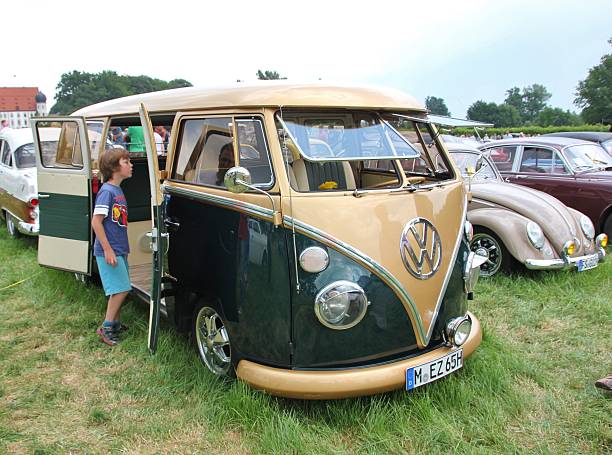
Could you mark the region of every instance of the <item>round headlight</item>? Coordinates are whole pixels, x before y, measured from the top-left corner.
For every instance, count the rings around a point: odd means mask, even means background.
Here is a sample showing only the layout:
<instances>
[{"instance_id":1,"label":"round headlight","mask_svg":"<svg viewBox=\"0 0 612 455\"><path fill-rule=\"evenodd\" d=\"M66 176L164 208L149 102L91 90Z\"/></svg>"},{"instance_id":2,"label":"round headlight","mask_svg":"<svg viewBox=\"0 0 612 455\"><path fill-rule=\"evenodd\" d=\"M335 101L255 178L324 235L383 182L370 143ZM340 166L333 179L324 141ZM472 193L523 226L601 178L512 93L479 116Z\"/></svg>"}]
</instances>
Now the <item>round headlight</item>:
<instances>
[{"instance_id":1,"label":"round headlight","mask_svg":"<svg viewBox=\"0 0 612 455\"><path fill-rule=\"evenodd\" d=\"M580 225L583 232L586 237L591 240L594 238L595 234L595 230L593 224L587 216L583 215L580 218Z\"/></svg>"},{"instance_id":2,"label":"round headlight","mask_svg":"<svg viewBox=\"0 0 612 455\"><path fill-rule=\"evenodd\" d=\"M538 224L532 221L529 221L526 226L527 234L528 238L535 248L540 249L544 246L544 235L542 230Z\"/></svg>"},{"instance_id":3,"label":"round headlight","mask_svg":"<svg viewBox=\"0 0 612 455\"><path fill-rule=\"evenodd\" d=\"M359 285L348 281L337 281L323 288L316 296L314 308L316 316L324 326L335 329L347 329L354 326L361 321L366 314L368 303L365 293Z\"/></svg>"},{"instance_id":4,"label":"round headlight","mask_svg":"<svg viewBox=\"0 0 612 455\"><path fill-rule=\"evenodd\" d=\"M468 338L471 331L472 324L471 319L467 316L455 318L448 322L446 328L446 334L450 342L455 345L459 346L463 345Z\"/></svg>"},{"instance_id":5,"label":"round headlight","mask_svg":"<svg viewBox=\"0 0 612 455\"><path fill-rule=\"evenodd\" d=\"M471 242L473 238L473 226L471 222L467 220L466 220L464 224L464 231L466 238L468 242Z\"/></svg>"}]
</instances>

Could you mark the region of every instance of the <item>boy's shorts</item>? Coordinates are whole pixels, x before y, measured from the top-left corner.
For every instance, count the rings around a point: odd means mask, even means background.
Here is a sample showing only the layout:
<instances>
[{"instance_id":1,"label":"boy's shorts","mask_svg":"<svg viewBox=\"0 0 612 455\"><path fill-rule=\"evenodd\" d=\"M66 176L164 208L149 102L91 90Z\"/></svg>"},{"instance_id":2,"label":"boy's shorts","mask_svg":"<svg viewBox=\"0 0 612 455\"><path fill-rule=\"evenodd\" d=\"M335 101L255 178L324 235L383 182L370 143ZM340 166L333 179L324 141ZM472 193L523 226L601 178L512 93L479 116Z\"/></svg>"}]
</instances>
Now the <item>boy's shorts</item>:
<instances>
[{"instance_id":1,"label":"boy's shorts","mask_svg":"<svg viewBox=\"0 0 612 455\"><path fill-rule=\"evenodd\" d=\"M106 296L108 296L132 290L129 274L129 268L126 256L116 256L117 261L117 265L113 266L106 263L104 256L96 256L96 259L100 276Z\"/></svg>"}]
</instances>

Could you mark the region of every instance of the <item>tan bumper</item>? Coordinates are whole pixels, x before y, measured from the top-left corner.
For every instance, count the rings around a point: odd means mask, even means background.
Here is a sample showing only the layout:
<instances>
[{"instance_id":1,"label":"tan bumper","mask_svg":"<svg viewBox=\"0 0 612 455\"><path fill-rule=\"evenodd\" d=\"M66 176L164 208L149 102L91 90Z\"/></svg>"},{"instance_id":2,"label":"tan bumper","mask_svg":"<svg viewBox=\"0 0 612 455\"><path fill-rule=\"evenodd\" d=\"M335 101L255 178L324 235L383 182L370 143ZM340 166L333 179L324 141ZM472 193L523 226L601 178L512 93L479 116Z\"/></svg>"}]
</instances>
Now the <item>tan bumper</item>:
<instances>
[{"instance_id":1,"label":"tan bumper","mask_svg":"<svg viewBox=\"0 0 612 455\"><path fill-rule=\"evenodd\" d=\"M452 352L452 348L442 347L419 356L389 364L353 369L330 371L309 371L284 369L265 366L246 360L239 361L237 372L237 377L251 386L277 396L300 399L335 399L377 394L405 387L406 369L428 362ZM482 334L480 322L473 314L469 313L472 320L472 329L469 337L463 346L464 358L470 356L479 345L482 339Z\"/></svg>"}]
</instances>

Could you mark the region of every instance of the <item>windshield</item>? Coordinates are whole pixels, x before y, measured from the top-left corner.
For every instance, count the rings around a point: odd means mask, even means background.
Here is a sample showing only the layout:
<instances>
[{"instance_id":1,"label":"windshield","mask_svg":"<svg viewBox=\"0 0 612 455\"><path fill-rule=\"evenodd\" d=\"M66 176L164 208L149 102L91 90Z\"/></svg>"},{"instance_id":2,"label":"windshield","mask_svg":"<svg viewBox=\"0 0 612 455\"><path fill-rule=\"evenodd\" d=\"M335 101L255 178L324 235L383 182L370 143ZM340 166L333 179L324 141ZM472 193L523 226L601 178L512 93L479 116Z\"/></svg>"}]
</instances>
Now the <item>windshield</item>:
<instances>
[{"instance_id":1,"label":"windshield","mask_svg":"<svg viewBox=\"0 0 612 455\"><path fill-rule=\"evenodd\" d=\"M612 139L605 141L601 144L605 149L608 153L608 154L612 156Z\"/></svg>"},{"instance_id":2,"label":"windshield","mask_svg":"<svg viewBox=\"0 0 612 455\"><path fill-rule=\"evenodd\" d=\"M18 168L31 168L36 167L35 149L33 143L29 143L22 146L18 148L15 152L15 163Z\"/></svg>"},{"instance_id":3,"label":"windshield","mask_svg":"<svg viewBox=\"0 0 612 455\"><path fill-rule=\"evenodd\" d=\"M498 177L493 167L486 157L479 154L467 152L451 152L451 156L454 160L459 168L463 177L468 179L472 172L472 181L485 181L498 180ZM482 158L482 164L480 169L476 172L478 161L481 156Z\"/></svg>"},{"instance_id":4,"label":"windshield","mask_svg":"<svg viewBox=\"0 0 612 455\"><path fill-rule=\"evenodd\" d=\"M414 158L420 155L416 148L386 122L381 119L377 114L359 111L349 112L283 112L278 114L277 118L297 145L302 156L309 161L340 161L405 158Z\"/></svg>"},{"instance_id":5,"label":"windshield","mask_svg":"<svg viewBox=\"0 0 612 455\"><path fill-rule=\"evenodd\" d=\"M595 168L602 168L612 166L612 157L600 146L593 144L586 144L567 147L565 150L565 154L572 167L577 170L583 170Z\"/></svg>"}]
</instances>

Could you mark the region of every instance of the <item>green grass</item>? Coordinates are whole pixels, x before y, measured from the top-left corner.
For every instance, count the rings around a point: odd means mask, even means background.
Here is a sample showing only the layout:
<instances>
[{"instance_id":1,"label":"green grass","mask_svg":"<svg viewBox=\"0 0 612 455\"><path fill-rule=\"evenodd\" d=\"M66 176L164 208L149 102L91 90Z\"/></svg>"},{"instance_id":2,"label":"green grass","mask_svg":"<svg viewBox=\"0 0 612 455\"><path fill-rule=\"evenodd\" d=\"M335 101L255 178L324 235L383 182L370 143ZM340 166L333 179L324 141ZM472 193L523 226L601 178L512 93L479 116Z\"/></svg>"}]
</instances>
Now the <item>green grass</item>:
<instances>
[{"instance_id":1,"label":"green grass","mask_svg":"<svg viewBox=\"0 0 612 455\"><path fill-rule=\"evenodd\" d=\"M100 288L81 286L70 274L37 267L35 242L29 239L9 240L3 228L0 234L0 288L32 276L26 282L0 292L0 453L98 453L102 452L147 453L355 453L372 454L395 453L609 453L612 449L612 399L592 387L595 380L611 371L612 261L586 273L527 273L481 280L471 310L480 318L484 329L484 342L460 372L421 389L349 400L314 402L278 399L250 389L241 383L214 379L202 366L188 341L163 322L157 355L149 356L146 346L147 307L135 301L128 301L122 314L131 331L124 342L112 350L99 342L94 332L107 303Z\"/></svg>"}]
</instances>

